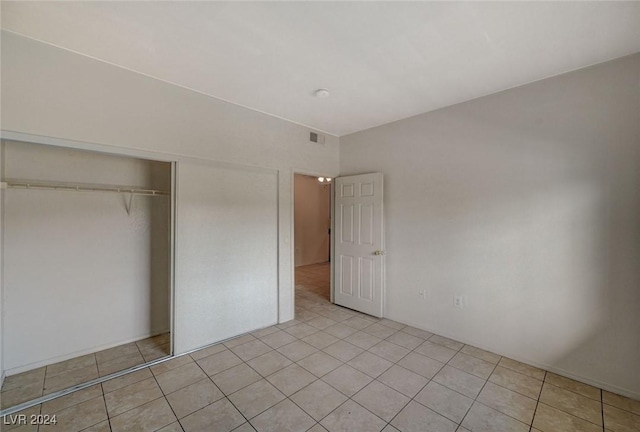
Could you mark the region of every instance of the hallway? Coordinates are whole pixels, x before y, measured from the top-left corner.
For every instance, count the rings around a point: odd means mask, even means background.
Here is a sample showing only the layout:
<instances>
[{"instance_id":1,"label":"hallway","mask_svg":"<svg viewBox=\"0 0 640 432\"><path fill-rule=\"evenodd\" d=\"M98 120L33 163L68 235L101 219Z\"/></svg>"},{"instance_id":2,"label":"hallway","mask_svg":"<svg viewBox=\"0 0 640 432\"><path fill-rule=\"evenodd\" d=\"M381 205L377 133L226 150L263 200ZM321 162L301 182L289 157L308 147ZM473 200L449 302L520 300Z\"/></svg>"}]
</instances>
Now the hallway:
<instances>
[{"instance_id":1,"label":"hallway","mask_svg":"<svg viewBox=\"0 0 640 432\"><path fill-rule=\"evenodd\" d=\"M328 303L330 300L330 262L315 264L297 267L295 271L295 283L296 307L308 307L311 305L307 301L313 302L315 300L325 299Z\"/></svg>"}]
</instances>

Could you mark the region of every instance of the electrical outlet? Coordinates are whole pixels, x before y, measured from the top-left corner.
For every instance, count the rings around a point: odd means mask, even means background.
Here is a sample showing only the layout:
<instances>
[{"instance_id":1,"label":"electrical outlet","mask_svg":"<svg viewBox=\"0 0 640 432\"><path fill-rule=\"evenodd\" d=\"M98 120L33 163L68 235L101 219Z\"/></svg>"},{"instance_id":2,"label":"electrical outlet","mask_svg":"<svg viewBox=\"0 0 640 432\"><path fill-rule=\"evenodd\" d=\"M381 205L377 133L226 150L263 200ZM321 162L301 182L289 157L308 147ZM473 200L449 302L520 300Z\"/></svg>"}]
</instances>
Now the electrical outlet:
<instances>
[{"instance_id":1,"label":"electrical outlet","mask_svg":"<svg viewBox=\"0 0 640 432\"><path fill-rule=\"evenodd\" d=\"M454 307L459 308L464 308L465 306L465 297L463 296L454 296Z\"/></svg>"},{"instance_id":2,"label":"electrical outlet","mask_svg":"<svg viewBox=\"0 0 640 432\"><path fill-rule=\"evenodd\" d=\"M428 301L430 298L430 289L428 288L421 288L423 289L419 289L418 293L420 298L425 301Z\"/></svg>"}]
</instances>

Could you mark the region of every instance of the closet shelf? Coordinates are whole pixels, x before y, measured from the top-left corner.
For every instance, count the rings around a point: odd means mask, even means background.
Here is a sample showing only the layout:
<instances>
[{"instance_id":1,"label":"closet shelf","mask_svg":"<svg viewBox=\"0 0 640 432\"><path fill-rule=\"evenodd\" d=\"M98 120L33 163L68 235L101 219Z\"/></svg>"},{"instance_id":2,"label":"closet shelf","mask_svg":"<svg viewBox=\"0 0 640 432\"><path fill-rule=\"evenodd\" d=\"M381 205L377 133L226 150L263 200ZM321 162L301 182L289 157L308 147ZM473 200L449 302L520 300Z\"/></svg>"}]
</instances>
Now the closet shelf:
<instances>
[{"instance_id":1,"label":"closet shelf","mask_svg":"<svg viewBox=\"0 0 640 432\"><path fill-rule=\"evenodd\" d=\"M44 190L69 191L74 192L101 192L122 193L134 195L155 196L166 196L171 195L169 191L153 189L146 189L128 186L104 185L97 185L70 183L52 183L39 181L17 180L7 180L1 182L1 188L4 189L10 188L21 189Z\"/></svg>"}]
</instances>

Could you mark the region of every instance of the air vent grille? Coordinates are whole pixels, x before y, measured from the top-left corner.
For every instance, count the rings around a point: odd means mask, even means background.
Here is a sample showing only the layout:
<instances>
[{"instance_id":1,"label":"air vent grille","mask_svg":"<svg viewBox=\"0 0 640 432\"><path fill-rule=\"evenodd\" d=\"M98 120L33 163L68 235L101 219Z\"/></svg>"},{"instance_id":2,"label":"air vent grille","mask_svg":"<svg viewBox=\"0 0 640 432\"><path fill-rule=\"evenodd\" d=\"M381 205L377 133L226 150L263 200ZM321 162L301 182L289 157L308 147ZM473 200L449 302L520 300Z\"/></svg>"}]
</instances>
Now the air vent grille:
<instances>
[{"instance_id":1,"label":"air vent grille","mask_svg":"<svg viewBox=\"0 0 640 432\"><path fill-rule=\"evenodd\" d=\"M315 143L324 144L325 142L325 137L322 135L314 132L310 132L310 141Z\"/></svg>"}]
</instances>

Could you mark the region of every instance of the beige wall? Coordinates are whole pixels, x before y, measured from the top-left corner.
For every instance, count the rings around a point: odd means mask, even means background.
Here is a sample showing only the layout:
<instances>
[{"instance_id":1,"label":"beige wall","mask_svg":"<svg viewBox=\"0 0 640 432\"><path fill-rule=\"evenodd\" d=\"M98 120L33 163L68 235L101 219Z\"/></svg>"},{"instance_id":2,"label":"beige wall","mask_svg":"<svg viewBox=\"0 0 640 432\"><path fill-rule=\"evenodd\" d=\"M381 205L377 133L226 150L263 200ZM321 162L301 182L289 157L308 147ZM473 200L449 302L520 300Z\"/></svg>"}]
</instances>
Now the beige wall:
<instances>
[{"instance_id":1,"label":"beige wall","mask_svg":"<svg viewBox=\"0 0 640 432\"><path fill-rule=\"evenodd\" d=\"M631 56L343 137L341 137L341 175L378 171L385 174L386 259L387 317L640 398L640 228L640 54ZM468 303L464 309L453 308L454 295L466 296ZM420 289L427 289L428 298L421 301Z\"/></svg>"},{"instance_id":2,"label":"beige wall","mask_svg":"<svg viewBox=\"0 0 640 432\"><path fill-rule=\"evenodd\" d=\"M295 255L295 266L299 266L327 262L329 258L329 245L330 211L330 185L321 183L314 177L296 174L294 181L294 200L295 204L294 217Z\"/></svg>"}]
</instances>

